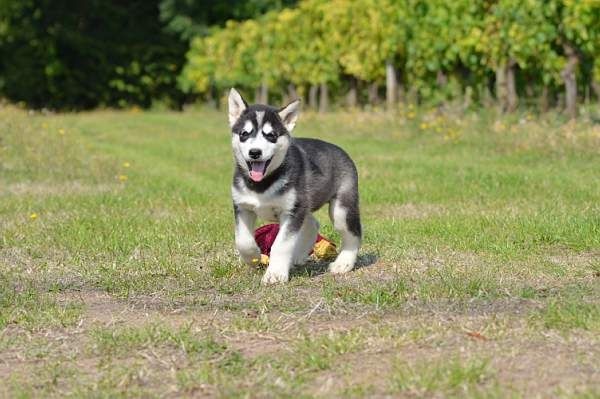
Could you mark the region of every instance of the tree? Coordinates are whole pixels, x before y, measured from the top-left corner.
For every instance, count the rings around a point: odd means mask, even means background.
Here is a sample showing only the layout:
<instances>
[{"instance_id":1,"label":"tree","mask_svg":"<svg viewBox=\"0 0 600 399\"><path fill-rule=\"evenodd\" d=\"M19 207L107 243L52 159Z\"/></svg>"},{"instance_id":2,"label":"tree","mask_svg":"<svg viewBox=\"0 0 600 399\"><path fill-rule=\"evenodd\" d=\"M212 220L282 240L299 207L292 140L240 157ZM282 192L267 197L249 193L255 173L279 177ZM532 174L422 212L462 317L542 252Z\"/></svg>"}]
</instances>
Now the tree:
<instances>
[{"instance_id":1,"label":"tree","mask_svg":"<svg viewBox=\"0 0 600 399\"><path fill-rule=\"evenodd\" d=\"M476 47L480 54L483 62L496 73L496 94L502 112L511 112L516 109L518 101L516 82L516 71L517 67L522 70L536 69L541 76L545 86L556 77L560 63L558 55L554 50L553 44L557 36L557 32L547 15L548 10L540 6L539 1L535 0L498 0L491 8L483 21L483 30L478 31Z\"/></svg>"},{"instance_id":2,"label":"tree","mask_svg":"<svg viewBox=\"0 0 600 399\"><path fill-rule=\"evenodd\" d=\"M594 92L596 96L596 100L600 103L600 59L595 59L594 62L592 72L592 78L591 85Z\"/></svg>"},{"instance_id":3,"label":"tree","mask_svg":"<svg viewBox=\"0 0 600 399\"><path fill-rule=\"evenodd\" d=\"M496 94L503 111L515 111L520 96L532 97L540 93L542 109L547 107L549 95L564 81L569 115L576 115L577 83L588 82L600 97L600 63L597 56L600 51L600 3L596 0L548 0L489 0L477 2L462 0L448 2L441 0L330 0L303 0L297 7L278 10L242 23L231 22L205 39L197 39L193 42L184 76L189 78L186 87L202 91L211 85L221 87L235 84L265 94L267 86L274 95L291 96L308 93L309 104L315 107L319 96L321 111L327 108L330 94L349 87L348 104L356 105L359 83L368 83L370 99L375 102L380 84L386 81L388 105L391 109L396 100L398 76L424 101L442 102L462 96L465 105L470 103L473 93L482 93L482 98L487 98L495 76Z\"/></svg>"},{"instance_id":4,"label":"tree","mask_svg":"<svg viewBox=\"0 0 600 399\"><path fill-rule=\"evenodd\" d=\"M456 94L460 87L460 70L465 69L472 74L479 73L479 58L471 35L474 30L481 29L481 22L485 13L485 2L475 2L467 0L460 0L449 2L442 0L411 0L409 4L411 9L410 32L407 49L407 70L409 77L418 91L423 97L432 99L434 93L438 93L443 99Z\"/></svg>"},{"instance_id":5,"label":"tree","mask_svg":"<svg viewBox=\"0 0 600 399\"><path fill-rule=\"evenodd\" d=\"M146 1L93 0L82 2L73 2L65 0L0 0L0 60L1 92L11 100L26 102L29 106L68 109L92 108L100 105L111 106L122 106L133 104L148 107L156 100L165 101L176 107L182 101L182 94L177 88L176 83L186 46L176 38L164 33L158 19L157 3Z\"/></svg>"},{"instance_id":6,"label":"tree","mask_svg":"<svg viewBox=\"0 0 600 399\"><path fill-rule=\"evenodd\" d=\"M208 93L211 89L215 82L216 61L213 55L217 52L217 48L219 37L216 33L205 37L197 37L192 40L186 57L187 61L178 79L180 87L186 92L190 93L203 94Z\"/></svg>"},{"instance_id":7,"label":"tree","mask_svg":"<svg viewBox=\"0 0 600 399\"><path fill-rule=\"evenodd\" d=\"M280 10L284 7L295 5L298 0L222 0L218 1L208 0L162 0L159 5L160 19L166 26L167 30L180 36L184 41L188 41L198 36L205 36L211 34L215 26L222 26L229 20L235 20L239 21L258 17L269 11Z\"/></svg>"},{"instance_id":8,"label":"tree","mask_svg":"<svg viewBox=\"0 0 600 399\"><path fill-rule=\"evenodd\" d=\"M565 61L564 67L560 73L565 85L566 112L572 118L577 117L577 69L583 57L597 58L600 48L600 2L593 0L553 0L551 4L553 12L553 23L557 26L558 34L557 42L562 48Z\"/></svg>"},{"instance_id":9,"label":"tree","mask_svg":"<svg viewBox=\"0 0 600 399\"><path fill-rule=\"evenodd\" d=\"M262 35L259 48L256 55L257 65L265 75L264 80L287 87L291 95L297 94L296 88L300 86L300 92L304 92L303 87L309 85L309 105L316 107L317 91L319 91L319 110L324 111L328 109L329 103L329 85L337 82L339 78L338 49L329 41L326 31L327 27L326 16L328 2L321 0L309 0L301 3L297 9L288 9L275 13L268 13L260 19Z\"/></svg>"},{"instance_id":10,"label":"tree","mask_svg":"<svg viewBox=\"0 0 600 399\"><path fill-rule=\"evenodd\" d=\"M397 92L397 66L403 64L406 54L407 23L408 5L406 0L360 0L349 2L342 0L328 2L325 11L325 20L328 27L326 33L333 46L338 49L340 63L345 73L363 81L373 82L374 86L386 80L388 107L392 108L396 102Z\"/></svg>"}]
</instances>

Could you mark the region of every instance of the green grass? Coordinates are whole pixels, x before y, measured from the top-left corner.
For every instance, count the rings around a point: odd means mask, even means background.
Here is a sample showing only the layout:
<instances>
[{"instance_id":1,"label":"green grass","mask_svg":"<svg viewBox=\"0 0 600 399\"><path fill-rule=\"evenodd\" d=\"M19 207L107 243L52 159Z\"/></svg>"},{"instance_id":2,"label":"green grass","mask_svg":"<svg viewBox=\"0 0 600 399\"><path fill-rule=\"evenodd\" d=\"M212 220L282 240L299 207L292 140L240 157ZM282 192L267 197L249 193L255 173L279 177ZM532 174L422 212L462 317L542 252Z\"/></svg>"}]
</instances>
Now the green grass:
<instances>
[{"instance_id":1,"label":"green grass","mask_svg":"<svg viewBox=\"0 0 600 399\"><path fill-rule=\"evenodd\" d=\"M213 355L227 349L222 345L220 345L211 338L198 338L191 330L191 325L175 330L156 324L151 325L139 327L111 328L100 328L91 331L91 337L94 343L95 351L101 353L105 354L109 353L122 355L134 350L140 350L148 348L166 347L179 350L188 355Z\"/></svg>"},{"instance_id":2,"label":"green grass","mask_svg":"<svg viewBox=\"0 0 600 399\"><path fill-rule=\"evenodd\" d=\"M294 353L293 359L296 367L311 371L325 370L332 368L332 362L339 356L357 351L360 347L361 339L361 333L354 331L342 333L332 333L314 338L307 335L297 342Z\"/></svg>"},{"instance_id":3,"label":"green grass","mask_svg":"<svg viewBox=\"0 0 600 399\"><path fill-rule=\"evenodd\" d=\"M206 109L182 113L107 111L76 114L31 114L7 107L0 109L0 359L0 397L162 397L167 396L264 397L460 396L465 397L593 396L600 388L597 378L600 318L600 184L600 128L587 121L568 123L555 114L538 116L418 110L415 117L366 112L301 115L295 135L322 138L344 147L356 161L360 177L361 209L365 233L359 268L345 276L328 276L325 263L311 263L294 271L288 285L260 286L262 270L241 265L233 247L233 222L230 194L232 159L225 113ZM340 242L323 209L317 213L323 235Z\"/></svg>"},{"instance_id":4,"label":"green grass","mask_svg":"<svg viewBox=\"0 0 600 399\"><path fill-rule=\"evenodd\" d=\"M561 331L569 331L573 329L579 329L592 331L596 333L600 332L600 304L597 300L597 292L588 295L580 289L576 289L575 293L567 292L567 295L563 295L558 298L551 298L542 309L532 315L532 321L540 323L547 329L553 329Z\"/></svg>"},{"instance_id":5,"label":"green grass","mask_svg":"<svg viewBox=\"0 0 600 399\"><path fill-rule=\"evenodd\" d=\"M394 365L394 371L391 377L391 388L393 392L409 394L417 396L427 396L440 395L447 397L481 396L486 397L495 396L493 391L488 388L489 382L493 377L493 373L489 367L489 361L474 359L464 360L450 359L438 360L434 362L422 361L415 365L411 365L404 362L400 362Z\"/></svg>"},{"instance_id":6,"label":"green grass","mask_svg":"<svg viewBox=\"0 0 600 399\"><path fill-rule=\"evenodd\" d=\"M81 303L74 301L66 303L60 303L49 293L38 287L32 281L22 280L15 274L1 273L0 278L0 331L15 325L32 332L47 327L66 327L74 325L81 317L83 308Z\"/></svg>"}]
</instances>

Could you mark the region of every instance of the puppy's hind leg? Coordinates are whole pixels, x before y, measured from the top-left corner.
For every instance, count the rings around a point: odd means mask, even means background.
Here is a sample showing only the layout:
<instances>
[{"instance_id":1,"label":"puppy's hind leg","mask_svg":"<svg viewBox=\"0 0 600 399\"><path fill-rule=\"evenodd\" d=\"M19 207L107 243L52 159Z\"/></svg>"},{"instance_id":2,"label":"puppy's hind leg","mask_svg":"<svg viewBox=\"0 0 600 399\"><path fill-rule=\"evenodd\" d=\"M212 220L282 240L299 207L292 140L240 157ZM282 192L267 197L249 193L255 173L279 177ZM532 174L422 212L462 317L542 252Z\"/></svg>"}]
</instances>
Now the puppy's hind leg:
<instances>
[{"instance_id":1,"label":"puppy's hind leg","mask_svg":"<svg viewBox=\"0 0 600 399\"><path fill-rule=\"evenodd\" d=\"M349 272L354 268L361 243L362 232L358 204L358 194L356 189L350 192L342 193L330 202L329 214L335 229L342 235L342 241L341 250L335 261L329 264L329 270L331 273L338 274Z\"/></svg>"}]
</instances>

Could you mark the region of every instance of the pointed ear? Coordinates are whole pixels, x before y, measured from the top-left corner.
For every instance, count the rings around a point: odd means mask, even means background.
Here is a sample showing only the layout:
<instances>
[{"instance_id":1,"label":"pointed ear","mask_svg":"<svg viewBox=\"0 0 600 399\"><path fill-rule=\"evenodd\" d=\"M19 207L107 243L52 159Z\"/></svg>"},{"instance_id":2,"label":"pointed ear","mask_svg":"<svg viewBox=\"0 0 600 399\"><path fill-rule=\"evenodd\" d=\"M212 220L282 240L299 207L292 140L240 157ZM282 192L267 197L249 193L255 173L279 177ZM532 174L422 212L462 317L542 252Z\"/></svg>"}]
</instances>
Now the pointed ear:
<instances>
[{"instance_id":1,"label":"pointed ear","mask_svg":"<svg viewBox=\"0 0 600 399\"><path fill-rule=\"evenodd\" d=\"M230 127L234 125L248 105L239 93L235 88L231 88L228 99L228 112Z\"/></svg>"},{"instance_id":2,"label":"pointed ear","mask_svg":"<svg viewBox=\"0 0 600 399\"><path fill-rule=\"evenodd\" d=\"M294 128L299 115L300 107L300 100L295 100L284 107L280 109L278 113L284 125L288 132L291 132Z\"/></svg>"}]
</instances>

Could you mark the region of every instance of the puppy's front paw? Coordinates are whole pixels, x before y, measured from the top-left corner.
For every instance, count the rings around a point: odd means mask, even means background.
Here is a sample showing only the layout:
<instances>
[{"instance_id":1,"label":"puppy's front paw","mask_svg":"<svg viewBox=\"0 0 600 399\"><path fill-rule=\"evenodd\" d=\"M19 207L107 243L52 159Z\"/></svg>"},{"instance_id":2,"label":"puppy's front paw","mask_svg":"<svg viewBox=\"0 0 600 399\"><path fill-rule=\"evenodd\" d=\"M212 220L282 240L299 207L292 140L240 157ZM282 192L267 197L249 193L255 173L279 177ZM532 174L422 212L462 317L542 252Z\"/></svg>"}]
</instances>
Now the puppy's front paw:
<instances>
[{"instance_id":1,"label":"puppy's front paw","mask_svg":"<svg viewBox=\"0 0 600 399\"><path fill-rule=\"evenodd\" d=\"M266 271L262 279L262 284L265 285L278 283L283 282L287 282L289 279L289 271L287 270L280 269L269 266Z\"/></svg>"},{"instance_id":2,"label":"puppy's front paw","mask_svg":"<svg viewBox=\"0 0 600 399\"><path fill-rule=\"evenodd\" d=\"M337 256L339 257L333 262L329 264L328 270L333 274L341 274L346 273L352 270L354 266L355 261L352 259L347 259L341 256Z\"/></svg>"},{"instance_id":3,"label":"puppy's front paw","mask_svg":"<svg viewBox=\"0 0 600 399\"><path fill-rule=\"evenodd\" d=\"M259 264L261 257L260 249L256 246L249 246L244 248L238 248L239 255L243 262L251 266L255 266Z\"/></svg>"}]
</instances>

